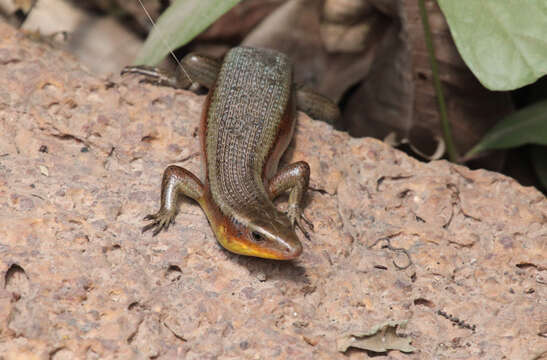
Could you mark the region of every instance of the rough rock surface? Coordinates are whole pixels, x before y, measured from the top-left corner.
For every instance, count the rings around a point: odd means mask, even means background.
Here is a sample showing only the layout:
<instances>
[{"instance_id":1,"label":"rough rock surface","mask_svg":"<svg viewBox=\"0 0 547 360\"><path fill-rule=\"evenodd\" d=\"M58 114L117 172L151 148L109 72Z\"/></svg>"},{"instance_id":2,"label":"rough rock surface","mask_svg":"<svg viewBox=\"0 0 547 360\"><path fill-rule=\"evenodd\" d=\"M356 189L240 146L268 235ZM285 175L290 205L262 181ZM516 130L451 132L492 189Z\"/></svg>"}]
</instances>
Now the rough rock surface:
<instances>
[{"instance_id":1,"label":"rough rock surface","mask_svg":"<svg viewBox=\"0 0 547 360\"><path fill-rule=\"evenodd\" d=\"M140 234L143 216L157 209L161 174L166 165L177 162L199 174L197 129L203 97L187 92L141 84L134 78L98 79L65 54L53 51L45 45L31 42L5 24L0 24L0 359L143 359L150 358L173 359L361 359L371 357L378 359L538 359L547 353L547 262L547 200L534 188L524 188L508 177L485 171L474 171L442 161L424 164L373 139L353 139L301 114L295 142L285 160L307 160L312 168L312 187L326 190L308 192L305 214L316 225L311 241L304 241L304 254L295 262L279 262L236 256L219 247L200 208L195 203L182 202L175 226L155 237ZM364 333L383 322L409 320L399 333L410 338L416 351L407 354L394 350L380 354L352 349L343 354L337 351L337 339L349 333ZM412 264L401 271L408 259L398 248L406 249Z\"/></svg>"}]
</instances>

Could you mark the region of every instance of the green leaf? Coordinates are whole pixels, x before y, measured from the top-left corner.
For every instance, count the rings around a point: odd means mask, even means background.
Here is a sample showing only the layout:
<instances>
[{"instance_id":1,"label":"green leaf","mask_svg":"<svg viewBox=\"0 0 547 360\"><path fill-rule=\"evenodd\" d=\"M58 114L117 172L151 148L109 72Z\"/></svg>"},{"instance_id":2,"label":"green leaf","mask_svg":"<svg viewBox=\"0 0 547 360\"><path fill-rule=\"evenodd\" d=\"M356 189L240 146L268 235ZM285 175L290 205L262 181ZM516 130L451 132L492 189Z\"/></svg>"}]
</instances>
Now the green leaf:
<instances>
[{"instance_id":1,"label":"green leaf","mask_svg":"<svg viewBox=\"0 0 547 360\"><path fill-rule=\"evenodd\" d=\"M535 144L547 145L547 99L515 112L507 116L492 128L488 132L479 143L468 152L466 158L486 150L517 147L521 145L530 143Z\"/></svg>"},{"instance_id":2,"label":"green leaf","mask_svg":"<svg viewBox=\"0 0 547 360\"><path fill-rule=\"evenodd\" d=\"M169 52L189 42L222 15L238 3L241 0L176 0L158 19L157 24L149 35L138 55L135 61L135 65L146 65L153 66L158 64Z\"/></svg>"},{"instance_id":3,"label":"green leaf","mask_svg":"<svg viewBox=\"0 0 547 360\"><path fill-rule=\"evenodd\" d=\"M544 190L547 191L547 147L543 146L534 146L531 150L531 158L533 166L539 181L543 187Z\"/></svg>"},{"instance_id":4,"label":"green leaf","mask_svg":"<svg viewBox=\"0 0 547 360\"><path fill-rule=\"evenodd\" d=\"M467 65L483 85L492 90L511 90L532 83L547 72L547 0L438 0L441 9L446 18L453 37L460 54Z\"/></svg>"}]
</instances>

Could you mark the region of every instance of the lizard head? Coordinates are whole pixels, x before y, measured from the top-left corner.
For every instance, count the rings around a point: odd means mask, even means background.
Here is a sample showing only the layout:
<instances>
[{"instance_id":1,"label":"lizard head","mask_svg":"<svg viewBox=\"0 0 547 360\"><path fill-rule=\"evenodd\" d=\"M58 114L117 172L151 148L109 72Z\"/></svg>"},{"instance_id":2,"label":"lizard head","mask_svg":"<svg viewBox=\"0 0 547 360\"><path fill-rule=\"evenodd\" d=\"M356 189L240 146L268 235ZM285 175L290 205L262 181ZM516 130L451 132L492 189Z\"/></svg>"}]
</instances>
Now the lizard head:
<instances>
[{"instance_id":1,"label":"lizard head","mask_svg":"<svg viewBox=\"0 0 547 360\"><path fill-rule=\"evenodd\" d=\"M227 221L218 227L217 238L223 247L232 252L242 255L279 260L291 260L296 258L302 253L302 245L286 215L278 211L274 217L272 213L267 217L254 217L252 220L245 224L234 221Z\"/></svg>"},{"instance_id":2,"label":"lizard head","mask_svg":"<svg viewBox=\"0 0 547 360\"><path fill-rule=\"evenodd\" d=\"M253 223L248 226L247 237L248 241L253 245L252 247L257 253L250 255L266 258L281 260L289 260L297 258L302 253L302 245L288 219L282 222L276 221L272 221L261 223Z\"/></svg>"}]
</instances>

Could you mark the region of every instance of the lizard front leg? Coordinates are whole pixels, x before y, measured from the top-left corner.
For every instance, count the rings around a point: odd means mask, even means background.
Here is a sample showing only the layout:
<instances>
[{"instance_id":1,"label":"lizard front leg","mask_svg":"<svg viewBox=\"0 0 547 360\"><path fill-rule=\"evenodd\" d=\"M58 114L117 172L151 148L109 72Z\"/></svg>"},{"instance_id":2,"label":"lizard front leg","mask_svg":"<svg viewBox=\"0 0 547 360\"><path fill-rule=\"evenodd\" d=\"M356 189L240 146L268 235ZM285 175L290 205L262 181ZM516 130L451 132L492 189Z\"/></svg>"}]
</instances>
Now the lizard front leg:
<instances>
[{"instance_id":1,"label":"lizard front leg","mask_svg":"<svg viewBox=\"0 0 547 360\"><path fill-rule=\"evenodd\" d=\"M163 229L167 230L170 224L174 222L177 210L177 202L182 194L199 202L202 198L204 193L204 188L202 183L197 177L187 170L179 166L171 165L164 170L161 189L161 203L160 210L154 214L147 215L144 219L152 222L142 228L142 232L155 228L153 232L154 237Z\"/></svg>"},{"instance_id":2,"label":"lizard front leg","mask_svg":"<svg viewBox=\"0 0 547 360\"><path fill-rule=\"evenodd\" d=\"M306 237L309 238L309 234L304 229L301 225L300 219L304 220L313 230L312 224L302 215L302 205L304 194L308 188L310 175L310 167L305 161L300 161L287 166L278 172L269 182L268 188L272 199L289 190L289 197L287 214L293 227L296 225L300 228Z\"/></svg>"}]
</instances>

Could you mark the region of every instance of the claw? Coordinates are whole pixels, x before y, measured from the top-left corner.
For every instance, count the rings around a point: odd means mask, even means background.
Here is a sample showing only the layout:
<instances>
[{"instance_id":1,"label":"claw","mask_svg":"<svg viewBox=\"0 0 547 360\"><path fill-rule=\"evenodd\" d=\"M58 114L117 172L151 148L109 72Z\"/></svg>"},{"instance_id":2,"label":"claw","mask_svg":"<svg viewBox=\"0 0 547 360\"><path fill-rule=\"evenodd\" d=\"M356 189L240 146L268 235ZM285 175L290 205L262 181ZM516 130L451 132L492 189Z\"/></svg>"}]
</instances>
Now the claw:
<instances>
[{"instance_id":1,"label":"claw","mask_svg":"<svg viewBox=\"0 0 547 360\"><path fill-rule=\"evenodd\" d=\"M149 230L155 226L156 226L156 223L151 223L147 225L142 227L142 229L141 233L143 233Z\"/></svg>"},{"instance_id":2,"label":"claw","mask_svg":"<svg viewBox=\"0 0 547 360\"><path fill-rule=\"evenodd\" d=\"M167 231L170 225L174 223L174 214L170 212L160 210L158 213L145 216L143 220L152 222L146 225L142 229L142 233L147 231L153 229L152 235L155 236L163 230Z\"/></svg>"},{"instance_id":3,"label":"claw","mask_svg":"<svg viewBox=\"0 0 547 360\"><path fill-rule=\"evenodd\" d=\"M312 222L304 216L303 212L300 216L300 217L307 225L310 229L312 231L314 231L314 226Z\"/></svg>"},{"instance_id":4,"label":"claw","mask_svg":"<svg viewBox=\"0 0 547 360\"><path fill-rule=\"evenodd\" d=\"M293 228L296 226L303 234L308 240L312 240L310 235L304 228L301 223L301 220L303 220L312 232L314 229L313 223L304 216L303 212L296 210L291 211L291 209L287 210L287 214L289 217Z\"/></svg>"},{"instance_id":5,"label":"claw","mask_svg":"<svg viewBox=\"0 0 547 360\"><path fill-rule=\"evenodd\" d=\"M306 238L306 239L311 240L311 236L309 234L303 227L300 223L300 221L296 221L296 225L300 230Z\"/></svg>"},{"instance_id":6,"label":"claw","mask_svg":"<svg viewBox=\"0 0 547 360\"><path fill-rule=\"evenodd\" d=\"M158 235L161 231L163 227L163 224L160 224L153 232L153 236L154 236Z\"/></svg>"},{"instance_id":7,"label":"claw","mask_svg":"<svg viewBox=\"0 0 547 360\"><path fill-rule=\"evenodd\" d=\"M146 215L143 219L145 221L150 220L154 220L156 217L156 215L154 214L150 214Z\"/></svg>"}]
</instances>

